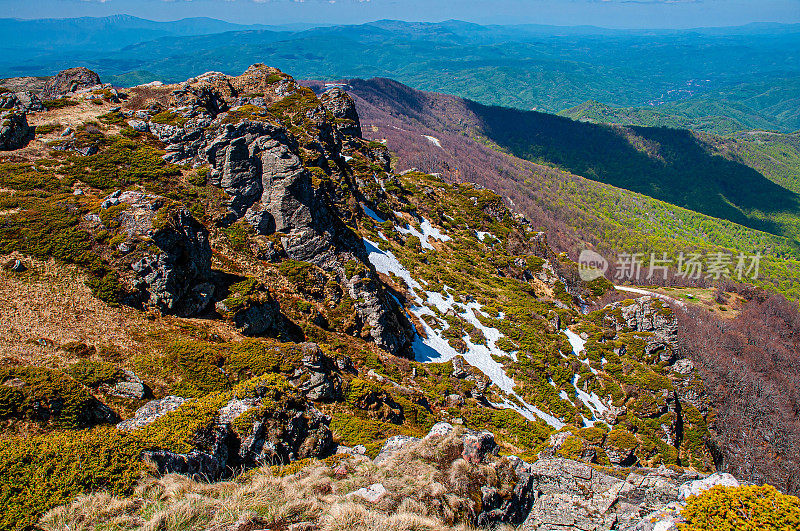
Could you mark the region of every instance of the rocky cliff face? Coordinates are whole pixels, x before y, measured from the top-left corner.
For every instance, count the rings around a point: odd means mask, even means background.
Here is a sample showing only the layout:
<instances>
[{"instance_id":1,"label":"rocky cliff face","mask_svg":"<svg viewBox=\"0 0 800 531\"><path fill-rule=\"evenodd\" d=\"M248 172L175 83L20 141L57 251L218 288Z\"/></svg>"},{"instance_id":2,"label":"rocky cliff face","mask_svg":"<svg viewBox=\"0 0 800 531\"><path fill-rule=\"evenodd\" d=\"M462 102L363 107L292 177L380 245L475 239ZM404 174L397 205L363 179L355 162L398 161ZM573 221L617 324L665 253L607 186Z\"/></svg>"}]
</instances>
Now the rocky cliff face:
<instances>
[{"instance_id":1,"label":"rocky cliff face","mask_svg":"<svg viewBox=\"0 0 800 531\"><path fill-rule=\"evenodd\" d=\"M134 121L140 122L166 145L166 159L175 163L209 166L208 183L221 187L228 196L226 210L215 222L224 228L242 220L252 227L258 236L277 236L285 256L316 265L344 284L373 340L389 352L403 354L410 346L411 328L403 312L381 287L369 265L366 249L360 238L346 223L350 213L343 214L340 205L344 196L353 197L359 192L348 181L352 178L345 163L347 141L359 140L360 127L352 100L342 91L327 93L321 100L272 68L256 65L239 77L229 78L220 74L208 74L192 80L171 93L168 107L133 113ZM294 116L289 119L307 123L301 135L266 111L268 106L287 99L296 100L297 106L285 108ZM346 265L353 261L362 264L366 273L348 276Z\"/></svg>"}]
</instances>

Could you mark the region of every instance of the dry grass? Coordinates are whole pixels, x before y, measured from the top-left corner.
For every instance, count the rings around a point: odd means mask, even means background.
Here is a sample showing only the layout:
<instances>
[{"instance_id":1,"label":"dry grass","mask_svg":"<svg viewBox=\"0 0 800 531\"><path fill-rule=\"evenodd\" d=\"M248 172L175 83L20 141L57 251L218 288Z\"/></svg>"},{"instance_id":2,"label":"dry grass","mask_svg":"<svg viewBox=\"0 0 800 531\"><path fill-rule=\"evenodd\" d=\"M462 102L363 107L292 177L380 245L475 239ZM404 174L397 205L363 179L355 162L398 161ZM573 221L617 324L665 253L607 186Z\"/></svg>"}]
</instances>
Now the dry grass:
<instances>
[{"instance_id":1,"label":"dry grass","mask_svg":"<svg viewBox=\"0 0 800 531\"><path fill-rule=\"evenodd\" d=\"M130 498L117 498L102 492L78 498L71 504L52 510L43 517L40 526L46 530L138 529L167 531L236 529L233 524L246 522L255 526L249 529L284 529L292 523L311 522L319 531L425 531L442 530L467 531L480 502L480 486L486 484L502 489L512 488L514 478L506 461L496 461L493 466L469 466L460 456L462 446L458 437L451 436L430 439L404 449L392 458L377 465L363 455L312 462L295 474L280 477L267 468L250 471L234 481L206 484L176 475L144 479ZM374 483L382 483L389 492L377 502L371 503L350 494L355 490Z\"/></svg>"},{"instance_id":2,"label":"dry grass","mask_svg":"<svg viewBox=\"0 0 800 531\"><path fill-rule=\"evenodd\" d=\"M0 271L0 357L13 358L31 365L41 365L60 360L63 356L58 347L64 343L79 341L92 345L112 345L123 351L132 352L140 346L131 335L132 331L142 332L152 328L153 324L146 319L142 313L128 308L113 308L94 297L76 268L52 261L41 261L17 255L7 255L0 258L3 263L12 258L20 258L29 269L23 274Z\"/></svg>"}]
</instances>

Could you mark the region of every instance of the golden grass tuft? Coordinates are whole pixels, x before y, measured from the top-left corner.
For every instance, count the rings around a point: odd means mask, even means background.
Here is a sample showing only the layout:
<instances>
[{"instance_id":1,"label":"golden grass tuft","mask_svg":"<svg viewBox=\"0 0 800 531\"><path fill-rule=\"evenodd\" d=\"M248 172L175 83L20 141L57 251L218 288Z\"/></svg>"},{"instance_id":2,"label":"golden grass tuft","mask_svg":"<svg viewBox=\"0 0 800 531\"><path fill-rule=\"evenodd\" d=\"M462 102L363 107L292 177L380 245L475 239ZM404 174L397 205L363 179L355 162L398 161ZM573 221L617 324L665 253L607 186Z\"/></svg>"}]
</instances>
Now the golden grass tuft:
<instances>
[{"instance_id":1,"label":"golden grass tuft","mask_svg":"<svg viewBox=\"0 0 800 531\"><path fill-rule=\"evenodd\" d=\"M142 479L130 498L116 498L103 493L80 497L73 502L50 511L39 522L43 530L87 530L100 528L174 531L192 529L224 530L235 524L251 522L263 528L284 528L294 523L312 522L322 531L431 531L436 530L467 531L478 508L481 484L490 484L501 490L511 488L515 480L503 459L494 467L469 465L459 457L462 442L453 434L408 445L391 458L377 465L362 455L327 461L313 461L293 474L279 477L268 467L253 470L232 481L207 484L174 474ZM374 483L382 483L388 494L373 504L350 493ZM496 467L501 473L491 472Z\"/></svg>"}]
</instances>

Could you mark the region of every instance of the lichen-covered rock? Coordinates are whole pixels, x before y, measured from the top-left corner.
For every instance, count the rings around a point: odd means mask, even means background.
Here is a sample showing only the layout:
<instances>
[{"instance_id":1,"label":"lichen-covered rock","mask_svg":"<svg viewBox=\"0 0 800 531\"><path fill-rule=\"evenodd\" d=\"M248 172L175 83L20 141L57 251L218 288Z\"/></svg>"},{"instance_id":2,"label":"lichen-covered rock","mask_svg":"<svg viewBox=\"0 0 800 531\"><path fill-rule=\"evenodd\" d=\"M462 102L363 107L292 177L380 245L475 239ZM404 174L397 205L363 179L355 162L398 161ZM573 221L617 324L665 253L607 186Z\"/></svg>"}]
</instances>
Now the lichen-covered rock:
<instances>
[{"instance_id":1,"label":"lichen-covered rock","mask_svg":"<svg viewBox=\"0 0 800 531\"><path fill-rule=\"evenodd\" d=\"M320 100L325 108L333 115L335 127L343 134L349 136L362 137L362 132L359 118L354 101L345 91L337 87L328 90L320 96Z\"/></svg>"},{"instance_id":2,"label":"lichen-covered rock","mask_svg":"<svg viewBox=\"0 0 800 531\"><path fill-rule=\"evenodd\" d=\"M707 490L716 486L737 487L741 485L736 478L730 474L726 473L715 473L705 478L688 482L680 486L680 496L683 500L689 497L698 495Z\"/></svg>"},{"instance_id":3,"label":"lichen-covered rock","mask_svg":"<svg viewBox=\"0 0 800 531\"><path fill-rule=\"evenodd\" d=\"M688 472L680 473L666 468L637 470L624 480L599 472L590 465L563 459L542 459L532 464L520 464L517 468L532 478L532 490L539 494L523 526L522 530L539 531L571 530L592 531L639 528L643 517L655 511L659 511L678 500L678 486L688 478L697 479L697 473Z\"/></svg>"},{"instance_id":4,"label":"lichen-covered rock","mask_svg":"<svg viewBox=\"0 0 800 531\"><path fill-rule=\"evenodd\" d=\"M0 112L0 151L6 151L19 149L26 146L33 137L34 129L29 126L26 115L22 113L10 111L11 112Z\"/></svg>"},{"instance_id":5,"label":"lichen-covered rock","mask_svg":"<svg viewBox=\"0 0 800 531\"><path fill-rule=\"evenodd\" d=\"M643 337L646 343L646 354L658 353L661 361L670 363L674 361L677 348L677 334L678 328L677 317L670 307L658 298L650 296L645 296L629 301L624 301L613 303L605 307L607 322L618 331L630 331L647 333Z\"/></svg>"},{"instance_id":6,"label":"lichen-covered rock","mask_svg":"<svg viewBox=\"0 0 800 531\"><path fill-rule=\"evenodd\" d=\"M39 96L43 100L49 100L56 99L68 93L72 93L82 89L88 88L102 84L98 74L84 67L75 67L60 72L52 78L48 80Z\"/></svg>"},{"instance_id":7,"label":"lichen-covered rock","mask_svg":"<svg viewBox=\"0 0 800 531\"><path fill-rule=\"evenodd\" d=\"M12 92L0 93L0 110L12 110L24 113L43 111L45 108L35 92L29 91L23 91L19 92Z\"/></svg>"},{"instance_id":8,"label":"lichen-covered rock","mask_svg":"<svg viewBox=\"0 0 800 531\"><path fill-rule=\"evenodd\" d=\"M187 399L176 396L168 396L164 398L150 401L135 412L133 417L117 424L117 429L125 431L143 427L150 424L160 417L170 412L178 409Z\"/></svg>"},{"instance_id":9,"label":"lichen-covered rock","mask_svg":"<svg viewBox=\"0 0 800 531\"><path fill-rule=\"evenodd\" d=\"M404 447L410 444L418 442L420 440L414 437L403 435L397 435L389 438L384 444L374 460L376 464L380 463L388 459L394 455Z\"/></svg>"}]
</instances>

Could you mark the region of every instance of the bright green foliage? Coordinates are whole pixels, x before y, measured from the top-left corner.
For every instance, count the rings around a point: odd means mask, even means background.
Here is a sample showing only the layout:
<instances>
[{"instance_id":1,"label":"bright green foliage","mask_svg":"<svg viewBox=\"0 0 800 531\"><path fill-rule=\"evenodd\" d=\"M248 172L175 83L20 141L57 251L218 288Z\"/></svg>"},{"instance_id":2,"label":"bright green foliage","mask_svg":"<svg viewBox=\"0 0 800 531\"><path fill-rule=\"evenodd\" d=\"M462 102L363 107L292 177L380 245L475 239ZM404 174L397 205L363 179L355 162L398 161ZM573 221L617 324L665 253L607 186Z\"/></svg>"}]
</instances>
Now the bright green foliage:
<instances>
[{"instance_id":1,"label":"bright green foliage","mask_svg":"<svg viewBox=\"0 0 800 531\"><path fill-rule=\"evenodd\" d=\"M800 499L794 496L784 495L770 485L732 487L716 486L697 496L688 497L686 508L681 512L688 523L679 525L680 531L788 531L800 529Z\"/></svg>"},{"instance_id":2,"label":"bright green foliage","mask_svg":"<svg viewBox=\"0 0 800 531\"><path fill-rule=\"evenodd\" d=\"M0 382L4 382L6 387L0 394L0 414L4 417L15 417L52 422L56 427L73 428L85 426L89 423L90 411L96 399L78 382L58 370L28 366L19 366L0 369ZM18 386L11 382L19 382Z\"/></svg>"},{"instance_id":3,"label":"bright green foliage","mask_svg":"<svg viewBox=\"0 0 800 531\"><path fill-rule=\"evenodd\" d=\"M91 430L77 431L59 431L33 437L4 439L0 443L0 507L0 530L32 530L40 515L50 508L69 501L82 492L106 490L119 495L128 493L139 478L144 466L139 459L140 448L133 444L125 434L112 427L99 427Z\"/></svg>"},{"instance_id":4,"label":"bright green foliage","mask_svg":"<svg viewBox=\"0 0 800 531\"><path fill-rule=\"evenodd\" d=\"M106 384L116 382L121 375L121 370L111 363L107 362L99 362L87 360L81 360L70 367L67 372L72 378L89 388L95 388L102 384Z\"/></svg>"}]
</instances>

